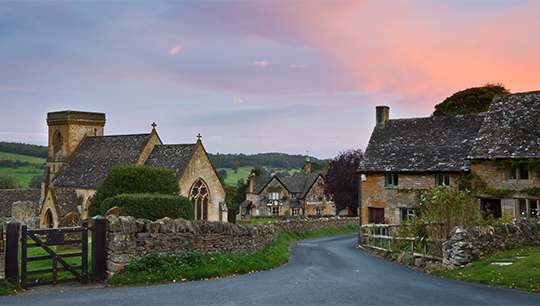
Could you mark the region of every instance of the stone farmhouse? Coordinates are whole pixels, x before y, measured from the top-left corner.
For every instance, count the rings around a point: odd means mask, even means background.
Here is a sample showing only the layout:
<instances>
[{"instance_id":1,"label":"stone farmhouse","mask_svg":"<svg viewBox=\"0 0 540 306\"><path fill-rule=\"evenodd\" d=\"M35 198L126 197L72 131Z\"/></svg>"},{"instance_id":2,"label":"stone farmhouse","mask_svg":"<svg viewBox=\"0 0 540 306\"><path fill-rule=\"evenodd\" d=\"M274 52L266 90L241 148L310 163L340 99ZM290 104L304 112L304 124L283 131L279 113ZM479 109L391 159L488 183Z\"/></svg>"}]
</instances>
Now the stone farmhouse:
<instances>
[{"instance_id":1,"label":"stone farmhouse","mask_svg":"<svg viewBox=\"0 0 540 306\"><path fill-rule=\"evenodd\" d=\"M188 197L194 205L196 219L215 221L227 221L227 210L225 202L225 191L211 162L203 146L199 135L196 143L172 145L164 145L158 135L153 123L151 133L144 134L104 136L105 114L75 111L48 112L49 139L47 164L40 196L37 223L42 227L57 227L70 212L82 218L87 218L89 202L111 167L118 165L143 165L171 169L176 177L182 195ZM12 196L1 204L3 210L8 210L15 200L27 200L21 194L20 199ZM8 197L0 193L0 199Z\"/></svg>"},{"instance_id":2,"label":"stone farmhouse","mask_svg":"<svg viewBox=\"0 0 540 306\"><path fill-rule=\"evenodd\" d=\"M469 174L472 190L471 194L481 208L497 217L515 217L519 215L538 215L539 193L535 193L535 188L540 187L540 174L533 171L535 163L540 163L540 92L513 94L495 98L487 113L455 116L402 119L389 120L389 107L378 105L376 115L376 125L361 163L358 170L361 192L360 204L363 221L370 223L398 223L409 215L413 215L417 192L439 186L455 186Z\"/></svg>"},{"instance_id":3,"label":"stone farmhouse","mask_svg":"<svg viewBox=\"0 0 540 306\"><path fill-rule=\"evenodd\" d=\"M291 177L286 177L278 178L276 175L256 177L253 173L249 181L249 186L246 192L246 200L240 204L241 211L242 215L263 216L282 216L288 213L293 216L308 215L335 215L336 211L334 202L328 199L324 195L324 177L319 173L311 173L311 163L308 156L306 160L304 173L296 173Z\"/></svg>"},{"instance_id":4,"label":"stone farmhouse","mask_svg":"<svg viewBox=\"0 0 540 306\"><path fill-rule=\"evenodd\" d=\"M400 119L389 120L389 107L379 105L376 109L376 125L366 149L364 157L359 166L361 196L360 203L362 219L370 223L398 223L409 215L415 214L412 208L416 201L416 191L433 188L440 185L446 186L455 185L458 176L471 172L467 157L483 120L484 115L472 115Z\"/></svg>"}]
</instances>

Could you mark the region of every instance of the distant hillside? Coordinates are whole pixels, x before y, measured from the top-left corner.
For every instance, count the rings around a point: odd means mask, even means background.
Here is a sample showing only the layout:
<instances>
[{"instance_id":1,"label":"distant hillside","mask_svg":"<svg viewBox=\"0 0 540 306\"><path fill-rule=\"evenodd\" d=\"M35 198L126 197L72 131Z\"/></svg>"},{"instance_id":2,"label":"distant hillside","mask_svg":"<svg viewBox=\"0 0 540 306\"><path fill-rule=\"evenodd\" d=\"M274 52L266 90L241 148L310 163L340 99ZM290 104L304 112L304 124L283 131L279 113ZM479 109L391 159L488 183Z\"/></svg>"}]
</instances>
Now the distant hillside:
<instances>
[{"instance_id":1,"label":"distant hillside","mask_svg":"<svg viewBox=\"0 0 540 306\"><path fill-rule=\"evenodd\" d=\"M302 155L290 155L283 153L260 153L252 155L238 154L209 154L211 160L216 168L227 168L236 169L240 167L244 167L263 168L261 167L284 169L290 170L295 169L301 169L304 165L306 157ZM322 161L311 156L311 163L322 163Z\"/></svg>"},{"instance_id":2,"label":"distant hillside","mask_svg":"<svg viewBox=\"0 0 540 306\"><path fill-rule=\"evenodd\" d=\"M34 145L30 144L18 143L4 142L0 142L0 152L4 152L36 157L47 158L48 152L48 148L45 146Z\"/></svg>"}]
</instances>

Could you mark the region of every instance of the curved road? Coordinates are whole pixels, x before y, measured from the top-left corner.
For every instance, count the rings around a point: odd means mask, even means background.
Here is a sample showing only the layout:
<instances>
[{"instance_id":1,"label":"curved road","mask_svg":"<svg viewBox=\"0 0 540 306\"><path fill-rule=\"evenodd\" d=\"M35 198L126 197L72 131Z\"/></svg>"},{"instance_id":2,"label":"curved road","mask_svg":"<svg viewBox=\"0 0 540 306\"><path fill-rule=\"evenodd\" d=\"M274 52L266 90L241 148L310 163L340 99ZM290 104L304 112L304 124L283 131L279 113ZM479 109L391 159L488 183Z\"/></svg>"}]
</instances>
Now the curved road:
<instances>
[{"instance_id":1,"label":"curved road","mask_svg":"<svg viewBox=\"0 0 540 306\"><path fill-rule=\"evenodd\" d=\"M356 248L357 234L352 233L300 241L293 244L291 262L276 269L257 273L213 280L138 287L114 287L99 289L37 294L39 290L6 297L0 297L0 305L160 305L164 304L259 305L405 305L540 305L540 294L491 287L432 276L412 270L405 266L379 258Z\"/></svg>"}]
</instances>

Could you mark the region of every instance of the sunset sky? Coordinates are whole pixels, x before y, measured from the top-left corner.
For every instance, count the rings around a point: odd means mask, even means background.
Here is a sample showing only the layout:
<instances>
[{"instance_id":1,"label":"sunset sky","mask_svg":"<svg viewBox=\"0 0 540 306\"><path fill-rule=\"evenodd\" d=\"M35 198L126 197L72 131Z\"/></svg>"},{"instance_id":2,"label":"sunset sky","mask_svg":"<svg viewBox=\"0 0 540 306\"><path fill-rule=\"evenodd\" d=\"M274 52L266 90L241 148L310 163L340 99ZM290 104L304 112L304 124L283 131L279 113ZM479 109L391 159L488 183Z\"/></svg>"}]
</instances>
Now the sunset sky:
<instances>
[{"instance_id":1,"label":"sunset sky","mask_svg":"<svg viewBox=\"0 0 540 306\"><path fill-rule=\"evenodd\" d=\"M365 149L375 122L375 105L390 105L390 118L424 117L431 114L435 105L457 91L491 82L502 83L513 92L540 90L540 1L384 1L260 1L0 1L0 141L20 142L47 145L46 112L65 110L106 112L105 135L150 133L152 121L157 123L157 130L164 143L193 143L200 132L208 153L252 153L281 152L292 154L309 154L318 158L330 158L349 148Z\"/></svg>"}]
</instances>

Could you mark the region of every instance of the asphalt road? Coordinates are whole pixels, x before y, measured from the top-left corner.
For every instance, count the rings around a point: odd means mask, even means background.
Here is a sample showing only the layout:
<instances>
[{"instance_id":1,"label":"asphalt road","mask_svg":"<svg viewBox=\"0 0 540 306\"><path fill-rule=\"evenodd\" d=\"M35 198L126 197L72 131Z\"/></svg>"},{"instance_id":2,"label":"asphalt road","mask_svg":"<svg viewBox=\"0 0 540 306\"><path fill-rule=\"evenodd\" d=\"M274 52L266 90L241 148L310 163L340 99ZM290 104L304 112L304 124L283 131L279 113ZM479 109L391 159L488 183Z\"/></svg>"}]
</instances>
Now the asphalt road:
<instances>
[{"instance_id":1,"label":"asphalt road","mask_svg":"<svg viewBox=\"0 0 540 306\"><path fill-rule=\"evenodd\" d=\"M376 257L369 253L356 248L357 235L353 233L300 241L293 244L291 262L274 270L213 280L135 287L113 287L97 289L59 292L60 287L44 291L37 290L0 298L0 305L178 305L208 304L213 305L422 305L540 305L540 294L530 293L507 289L495 288L427 275L396 263Z\"/></svg>"}]
</instances>

